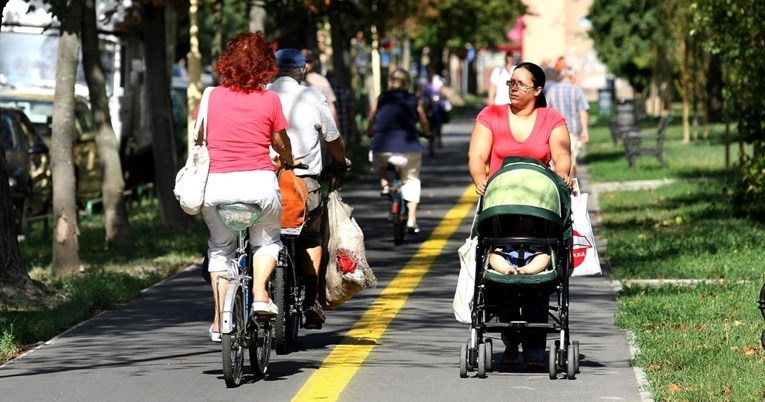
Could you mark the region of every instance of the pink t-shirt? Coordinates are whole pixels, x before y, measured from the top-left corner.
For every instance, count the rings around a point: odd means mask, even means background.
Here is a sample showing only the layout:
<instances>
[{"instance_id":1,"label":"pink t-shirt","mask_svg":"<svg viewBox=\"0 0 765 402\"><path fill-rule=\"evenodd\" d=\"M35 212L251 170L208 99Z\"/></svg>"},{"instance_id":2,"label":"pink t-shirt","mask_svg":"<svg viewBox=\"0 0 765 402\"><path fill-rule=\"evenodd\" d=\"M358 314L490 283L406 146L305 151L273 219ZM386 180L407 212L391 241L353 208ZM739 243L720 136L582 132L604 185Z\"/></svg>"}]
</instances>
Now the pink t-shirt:
<instances>
[{"instance_id":1,"label":"pink t-shirt","mask_svg":"<svg viewBox=\"0 0 765 402\"><path fill-rule=\"evenodd\" d=\"M208 128L207 143L210 160L210 173L221 173L257 170L274 170L269 154L272 133L288 128L288 123L283 114L279 98L275 92L266 90L253 92L248 94L233 91L229 88L220 86L215 88L210 95L208 110ZM198 106L193 115L198 114Z\"/></svg>"},{"instance_id":2,"label":"pink t-shirt","mask_svg":"<svg viewBox=\"0 0 765 402\"><path fill-rule=\"evenodd\" d=\"M522 142L518 141L512 136L509 123L509 105L491 105L484 108L475 120L488 128L492 133L493 141L490 157L490 176L500 169L505 158L512 156L520 156L533 158L548 166L551 160L549 140L552 131L559 126L566 124L565 119L559 112L550 108L536 108L536 119L531 133L527 139Z\"/></svg>"}]
</instances>

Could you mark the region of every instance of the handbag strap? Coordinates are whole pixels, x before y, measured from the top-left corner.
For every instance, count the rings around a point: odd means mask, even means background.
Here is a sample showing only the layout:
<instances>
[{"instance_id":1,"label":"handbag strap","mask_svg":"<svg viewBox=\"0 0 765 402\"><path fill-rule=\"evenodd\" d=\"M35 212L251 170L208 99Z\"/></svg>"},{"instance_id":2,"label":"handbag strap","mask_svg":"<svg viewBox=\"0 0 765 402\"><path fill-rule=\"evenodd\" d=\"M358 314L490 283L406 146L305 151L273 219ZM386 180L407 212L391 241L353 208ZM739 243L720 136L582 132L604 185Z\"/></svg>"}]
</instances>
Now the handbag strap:
<instances>
[{"instance_id":1,"label":"handbag strap","mask_svg":"<svg viewBox=\"0 0 765 402\"><path fill-rule=\"evenodd\" d=\"M203 132L202 145L206 145L207 129L207 113L208 111L210 94L215 87L207 87L204 91L201 99L199 108L196 120L193 127L194 137L195 143L199 142L199 134L200 128L203 128Z\"/></svg>"}]
</instances>

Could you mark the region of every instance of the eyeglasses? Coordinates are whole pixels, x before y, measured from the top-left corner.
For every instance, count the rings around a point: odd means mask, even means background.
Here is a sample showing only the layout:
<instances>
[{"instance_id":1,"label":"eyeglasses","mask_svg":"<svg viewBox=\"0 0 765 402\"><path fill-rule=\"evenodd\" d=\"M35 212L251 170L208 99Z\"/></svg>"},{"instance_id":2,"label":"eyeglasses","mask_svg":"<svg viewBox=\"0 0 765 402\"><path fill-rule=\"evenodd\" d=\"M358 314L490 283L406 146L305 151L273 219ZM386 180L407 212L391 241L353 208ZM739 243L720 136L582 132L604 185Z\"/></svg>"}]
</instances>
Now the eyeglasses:
<instances>
[{"instance_id":1,"label":"eyeglasses","mask_svg":"<svg viewBox=\"0 0 765 402\"><path fill-rule=\"evenodd\" d=\"M533 85L528 85L520 81L510 80L509 79L506 83L507 86L511 88L515 86L516 87L520 90L524 92L528 91L529 89L533 88Z\"/></svg>"}]
</instances>

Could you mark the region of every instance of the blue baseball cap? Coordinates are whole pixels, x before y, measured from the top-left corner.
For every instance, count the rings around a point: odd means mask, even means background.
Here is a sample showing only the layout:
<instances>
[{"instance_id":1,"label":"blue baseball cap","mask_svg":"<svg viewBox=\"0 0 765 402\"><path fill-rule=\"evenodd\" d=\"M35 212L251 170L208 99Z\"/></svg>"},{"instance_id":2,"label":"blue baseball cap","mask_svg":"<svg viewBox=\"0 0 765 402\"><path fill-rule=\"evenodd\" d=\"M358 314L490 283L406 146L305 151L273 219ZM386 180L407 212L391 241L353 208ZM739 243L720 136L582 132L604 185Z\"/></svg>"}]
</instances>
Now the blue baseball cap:
<instances>
[{"instance_id":1,"label":"blue baseball cap","mask_svg":"<svg viewBox=\"0 0 765 402\"><path fill-rule=\"evenodd\" d=\"M306 63L305 59L301 51L297 49L291 48L285 48L277 51L275 54L278 68L301 68L305 67Z\"/></svg>"}]
</instances>

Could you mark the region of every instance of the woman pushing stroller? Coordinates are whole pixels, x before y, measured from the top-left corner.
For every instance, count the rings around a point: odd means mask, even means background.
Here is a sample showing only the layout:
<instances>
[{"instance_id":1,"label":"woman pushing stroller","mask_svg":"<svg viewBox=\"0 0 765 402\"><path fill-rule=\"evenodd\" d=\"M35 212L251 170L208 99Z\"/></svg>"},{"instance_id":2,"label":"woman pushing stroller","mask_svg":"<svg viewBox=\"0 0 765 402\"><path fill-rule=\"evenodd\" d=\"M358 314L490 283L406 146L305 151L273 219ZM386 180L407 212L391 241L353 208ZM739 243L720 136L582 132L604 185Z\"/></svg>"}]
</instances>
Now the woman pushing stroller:
<instances>
[{"instance_id":1,"label":"woman pushing stroller","mask_svg":"<svg viewBox=\"0 0 765 402\"><path fill-rule=\"evenodd\" d=\"M515 68L510 79L506 82L510 97L510 104L486 106L478 115L472 131L469 150L469 170L478 194L484 197L489 178L502 168L505 158L515 156L532 158L553 169L570 190L573 186L573 179L570 175L571 163L569 134L564 117L554 109L548 108L543 92L545 81L544 71L536 64L525 62ZM494 249L489 256L489 263L493 269L506 274L530 274L544 270L550 263L550 256L540 251L525 254L532 259L525 262L531 265L515 262L523 268L513 268L513 249ZM546 337L545 333L531 333L521 338L527 371L544 371L544 360ZM525 299L520 315L529 323L547 323L547 295L540 291L531 291L518 296ZM514 364L518 356L518 340L503 336L506 347L503 357L503 363ZM535 301L533 306L528 306L531 300Z\"/></svg>"}]
</instances>

